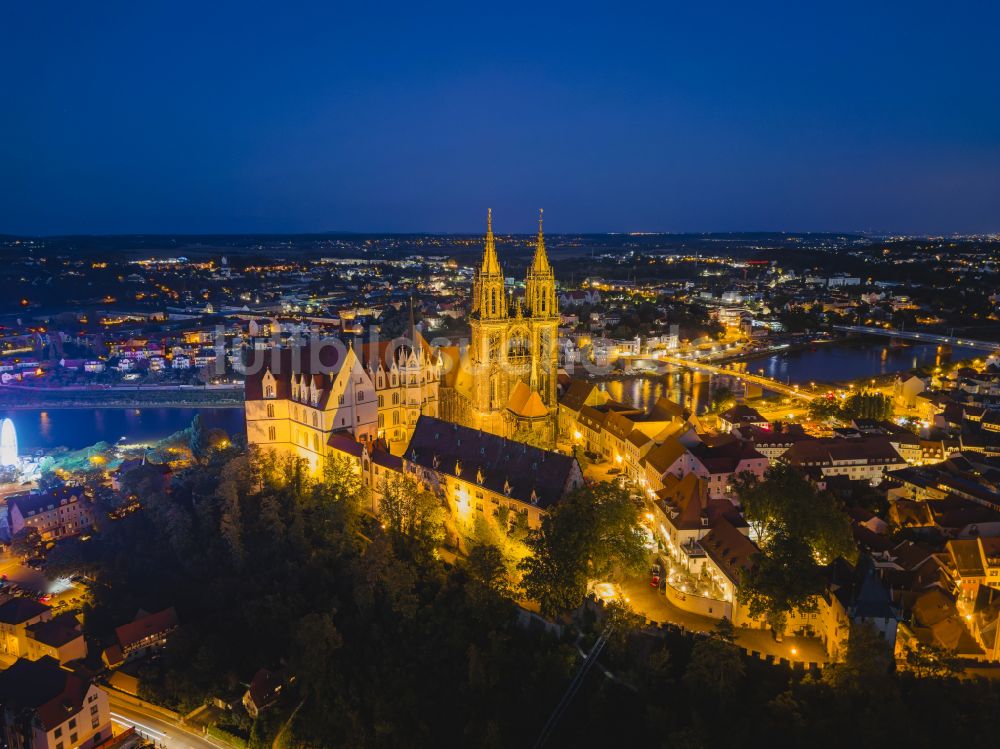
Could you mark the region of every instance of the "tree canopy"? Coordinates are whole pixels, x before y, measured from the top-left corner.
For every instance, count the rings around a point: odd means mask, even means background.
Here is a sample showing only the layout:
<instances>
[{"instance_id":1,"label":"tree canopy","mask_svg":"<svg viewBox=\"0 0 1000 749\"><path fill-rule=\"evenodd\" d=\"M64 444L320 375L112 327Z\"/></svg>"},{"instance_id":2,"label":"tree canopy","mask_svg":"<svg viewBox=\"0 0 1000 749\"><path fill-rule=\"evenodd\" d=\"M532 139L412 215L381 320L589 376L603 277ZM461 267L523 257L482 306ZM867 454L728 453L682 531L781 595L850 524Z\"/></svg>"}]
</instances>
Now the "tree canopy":
<instances>
[{"instance_id":1,"label":"tree canopy","mask_svg":"<svg viewBox=\"0 0 1000 749\"><path fill-rule=\"evenodd\" d=\"M646 557L638 522L638 511L627 490L613 483L601 483L577 489L542 517L541 527L529 534L527 542L531 554L522 561L520 567L524 575L522 584L527 597L538 601L545 614L558 615L576 608L586 596L588 580L600 580L616 574L639 571L645 565Z\"/></svg>"},{"instance_id":2,"label":"tree canopy","mask_svg":"<svg viewBox=\"0 0 1000 749\"><path fill-rule=\"evenodd\" d=\"M776 631L782 631L788 615L794 611L815 611L815 596L823 591L825 583L822 567L840 556L854 563L857 557L857 548L851 532L850 521L831 493L819 491L793 467L779 463L771 466L761 482L747 476L737 481L737 492L744 514L760 547L752 566L744 575L739 590L740 599L746 603L752 616L764 616Z\"/></svg>"}]
</instances>

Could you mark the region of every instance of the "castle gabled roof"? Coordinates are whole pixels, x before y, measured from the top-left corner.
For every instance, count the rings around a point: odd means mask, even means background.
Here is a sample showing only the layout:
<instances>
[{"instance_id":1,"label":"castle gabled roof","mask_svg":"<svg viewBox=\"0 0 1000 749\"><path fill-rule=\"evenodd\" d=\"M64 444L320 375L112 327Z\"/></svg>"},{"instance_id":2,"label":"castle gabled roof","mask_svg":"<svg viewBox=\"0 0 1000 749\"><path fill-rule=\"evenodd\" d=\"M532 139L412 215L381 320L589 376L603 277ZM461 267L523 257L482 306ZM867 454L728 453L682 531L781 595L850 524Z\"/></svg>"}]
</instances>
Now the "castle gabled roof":
<instances>
[{"instance_id":1,"label":"castle gabled roof","mask_svg":"<svg viewBox=\"0 0 1000 749\"><path fill-rule=\"evenodd\" d=\"M425 415L420 415L404 455L405 460L417 466L483 486L488 490L546 509L561 499L572 483L571 479L583 477L575 458Z\"/></svg>"}]
</instances>

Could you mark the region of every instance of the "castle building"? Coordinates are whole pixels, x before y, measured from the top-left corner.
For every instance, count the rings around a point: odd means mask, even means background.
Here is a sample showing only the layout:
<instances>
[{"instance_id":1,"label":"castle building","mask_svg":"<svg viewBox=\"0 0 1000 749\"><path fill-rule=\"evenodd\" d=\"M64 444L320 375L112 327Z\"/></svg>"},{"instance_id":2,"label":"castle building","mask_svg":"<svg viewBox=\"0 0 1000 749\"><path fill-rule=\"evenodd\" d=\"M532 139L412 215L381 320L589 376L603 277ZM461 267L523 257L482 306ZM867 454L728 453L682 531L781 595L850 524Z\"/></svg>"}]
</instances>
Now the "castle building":
<instances>
[{"instance_id":1,"label":"castle building","mask_svg":"<svg viewBox=\"0 0 1000 749\"><path fill-rule=\"evenodd\" d=\"M395 454L400 454L406 446L420 415L438 416L439 359L415 329L410 341L385 341L345 347L327 346L313 353L309 347L276 349L269 351L263 368L246 376L245 407L248 444L305 459L314 473L319 473L332 453L330 446L333 437L346 435L359 442L371 443L382 439Z\"/></svg>"},{"instance_id":2,"label":"castle building","mask_svg":"<svg viewBox=\"0 0 1000 749\"><path fill-rule=\"evenodd\" d=\"M474 276L470 316L470 340L466 351L458 357L457 365L442 385L442 415L451 421L498 435L542 445L552 445L555 439L557 410L558 338L557 331L559 320L554 274L546 254L541 215L534 255L526 277L524 298L515 300L508 293L498 255L489 212L482 260Z\"/></svg>"}]
</instances>

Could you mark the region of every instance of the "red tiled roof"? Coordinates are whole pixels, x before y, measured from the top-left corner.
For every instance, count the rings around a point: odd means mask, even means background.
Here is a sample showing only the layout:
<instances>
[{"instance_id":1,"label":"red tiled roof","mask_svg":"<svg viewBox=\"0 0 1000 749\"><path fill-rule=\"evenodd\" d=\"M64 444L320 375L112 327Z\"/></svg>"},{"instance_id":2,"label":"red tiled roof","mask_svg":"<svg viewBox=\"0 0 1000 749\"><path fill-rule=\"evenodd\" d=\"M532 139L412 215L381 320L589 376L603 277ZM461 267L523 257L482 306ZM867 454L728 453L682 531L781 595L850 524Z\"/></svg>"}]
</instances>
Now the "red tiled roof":
<instances>
[{"instance_id":1,"label":"red tiled roof","mask_svg":"<svg viewBox=\"0 0 1000 749\"><path fill-rule=\"evenodd\" d=\"M164 635L175 629L178 625L178 619L174 608L170 607L159 612L138 617L133 621L115 628L116 638L123 651L127 651L148 637Z\"/></svg>"}]
</instances>

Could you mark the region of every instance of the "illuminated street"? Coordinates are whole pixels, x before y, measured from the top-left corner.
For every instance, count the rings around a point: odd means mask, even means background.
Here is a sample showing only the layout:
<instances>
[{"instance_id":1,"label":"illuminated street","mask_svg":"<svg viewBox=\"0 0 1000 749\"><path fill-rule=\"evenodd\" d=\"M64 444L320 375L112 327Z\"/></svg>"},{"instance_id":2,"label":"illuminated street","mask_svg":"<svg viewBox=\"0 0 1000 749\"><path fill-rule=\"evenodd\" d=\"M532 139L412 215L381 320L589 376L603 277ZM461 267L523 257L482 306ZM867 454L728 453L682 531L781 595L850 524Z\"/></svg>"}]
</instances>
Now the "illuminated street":
<instances>
[{"instance_id":1,"label":"illuminated street","mask_svg":"<svg viewBox=\"0 0 1000 749\"><path fill-rule=\"evenodd\" d=\"M664 595L650 586L648 576L628 580L620 586L630 605L635 611L653 622L674 624L693 632L714 632L720 620L681 610L666 599ZM824 663L829 659L819 639L786 635L781 643L776 642L768 629L758 629L736 628L736 642L747 650L789 660L819 663Z\"/></svg>"},{"instance_id":2,"label":"illuminated street","mask_svg":"<svg viewBox=\"0 0 1000 749\"><path fill-rule=\"evenodd\" d=\"M171 749L229 749L226 744L190 731L163 715L151 710L123 701L111 691L109 695L111 707L112 721L117 729L123 729L134 726L139 734L158 745Z\"/></svg>"}]
</instances>

